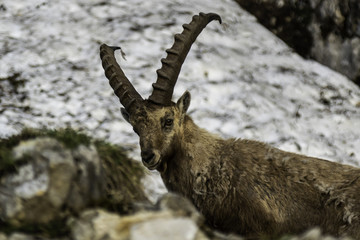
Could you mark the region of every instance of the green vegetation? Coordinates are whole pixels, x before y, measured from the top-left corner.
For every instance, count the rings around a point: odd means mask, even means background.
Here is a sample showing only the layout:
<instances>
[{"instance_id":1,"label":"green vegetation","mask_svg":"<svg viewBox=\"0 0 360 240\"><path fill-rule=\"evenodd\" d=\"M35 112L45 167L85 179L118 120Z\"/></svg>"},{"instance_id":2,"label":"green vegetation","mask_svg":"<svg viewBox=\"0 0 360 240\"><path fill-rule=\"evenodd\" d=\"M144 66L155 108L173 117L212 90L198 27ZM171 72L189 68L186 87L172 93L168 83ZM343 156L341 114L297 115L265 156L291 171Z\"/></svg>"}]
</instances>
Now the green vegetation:
<instances>
[{"instance_id":1,"label":"green vegetation","mask_svg":"<svg viewBox=\"0 0 360 240\"><path fill-rule=\"evenodd\" d=\"M95 144L103 164L103 167L106 173L106 194L107 192L106 200L103 207L107 208L108 210L118 212L124 214L130 214L133 210L134 202L146 202L148 201L144 193L141 181L144 175L144 169L139 162L129 160L124 151L124 150L117 146L101 141L96 141Z\"/></svg>"}]
</instances>

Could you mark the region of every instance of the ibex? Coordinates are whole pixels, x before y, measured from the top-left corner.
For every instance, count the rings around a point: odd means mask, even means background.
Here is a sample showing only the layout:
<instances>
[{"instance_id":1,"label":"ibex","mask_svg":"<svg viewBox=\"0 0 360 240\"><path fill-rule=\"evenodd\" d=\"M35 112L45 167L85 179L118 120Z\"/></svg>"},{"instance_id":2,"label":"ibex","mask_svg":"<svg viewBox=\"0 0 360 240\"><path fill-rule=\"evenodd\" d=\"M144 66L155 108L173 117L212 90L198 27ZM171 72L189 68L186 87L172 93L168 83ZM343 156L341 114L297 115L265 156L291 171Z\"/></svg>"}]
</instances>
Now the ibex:
<instances>
[{"instance_id":1,"label":"ibex","mask_svg":"<svg viewBox=\"0 0 360 240\"><path fill-rule=\"evenodd\" d=\"M167 189L189 198L205 217L209 225L220 231L237 233L251 239L258 239L264 237L300 233L312 227L319 226L323 232L337 236L349 236L360 240L360 169L325 160L283 151L257 141L236 139L225 140L198 127L186 113L190 103L190 94L187 90L176 103L172 101L173 90L183 63L194 41L207 24L213 20L222 21L219 15L213 13L194 15L192 22L183 25L183 33L175 35L175 41L172 47L166 50L167 57L161 60L162 66L157 72L157 81L152 85L153 91L149 98L144 100L131 84L116 61L114 52L119 47L110 47L104 44L100 48L100 55L105 74L124 108L120 109L123 117L130 123L140 139L142 163L149 169L159 171Z\"/></svg>"}]
</instances>

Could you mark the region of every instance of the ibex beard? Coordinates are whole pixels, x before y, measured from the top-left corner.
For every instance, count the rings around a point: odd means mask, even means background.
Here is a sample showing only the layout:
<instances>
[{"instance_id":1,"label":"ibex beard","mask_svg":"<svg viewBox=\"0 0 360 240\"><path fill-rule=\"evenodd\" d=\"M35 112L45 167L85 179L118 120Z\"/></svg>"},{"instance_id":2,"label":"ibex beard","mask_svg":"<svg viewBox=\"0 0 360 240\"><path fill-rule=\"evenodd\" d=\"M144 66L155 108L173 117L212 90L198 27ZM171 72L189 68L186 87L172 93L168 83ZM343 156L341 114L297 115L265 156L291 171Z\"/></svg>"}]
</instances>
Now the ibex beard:
<instances>
[{"instance_id":1,"label":"ibex beard","mask_svg":"<svg viewBox=\"0 0 360 240\"><path fill-rule=\"evenodd\" d=\"M191 101L190 93L186 91L175 104L171 99L175 85L182 65L192 44L205 26L214 19L221 23L221 18L215 13L201 14L194 16L190 24L183 25L184 31L180 34L175 35L175 41L172 47L165 51L169 54L162 61L162 68L157 71L158 79L153 85L153 91L149 98L144 100L131 84L116 61L113 53L119 47L110 47L104 44L100 48L100 55L106 76L124 108L121 109L122 116L131 124L140 138L141 156L144 165L151 170L158 170L168 190L189 198L205 217L209 225L221 231L238 233L250 239L258 239L265 236L277 236L283 234L294 234L303 232L313 227L320 227L323 232L337 236L349 236L360 240L360 169L354 167L283 151L263 143L249 140L222 139L198 127L186 113Z\"/></svg>"}]
</instances>

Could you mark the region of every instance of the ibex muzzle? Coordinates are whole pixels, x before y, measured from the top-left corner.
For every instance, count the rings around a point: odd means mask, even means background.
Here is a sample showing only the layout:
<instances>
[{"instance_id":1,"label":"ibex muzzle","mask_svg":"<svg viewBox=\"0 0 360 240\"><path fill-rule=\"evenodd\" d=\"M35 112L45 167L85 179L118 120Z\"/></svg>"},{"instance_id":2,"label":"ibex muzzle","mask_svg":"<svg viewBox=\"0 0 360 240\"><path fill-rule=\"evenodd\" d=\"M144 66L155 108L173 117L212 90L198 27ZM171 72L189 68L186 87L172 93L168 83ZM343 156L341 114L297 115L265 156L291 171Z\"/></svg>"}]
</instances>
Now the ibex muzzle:
<instances>
[{"instance_id":1,"label":"ibex muzzle","mask_svg":"<svg viewBox=\"0 0 360 240\"><path fill-rule=\"evenodd\" d=\"M123 117L132 125L135 132L139 135L142 161L147 168L158 170L167 188L190 199L205 217L209 225L225 232L235 232L253 239L279 235L300 233L312 227L318 226L326 233L336 236L349 236L360 240L360 169L324 160L291 153L280 150L263 143L249 140L233 139L224 140L198 127L186 113L190 104L190 93L186 91L175 104L171 101L173 90L183 63L192 44L205 26L212 20L218 20L221 24L221 18L216 14L208 14L200 13L188 24L183 25L184 31L180 34L175 35L175 42L171 48L165 51L169 54L162 60L162 67L157 71L158 79L153 85L153 91L149 98L144 100L131 84L115 60L114 52L118 47L110 47L104 44L99 49L106 76L124 108L121 109Z\"/></svg>"}]
</instances>

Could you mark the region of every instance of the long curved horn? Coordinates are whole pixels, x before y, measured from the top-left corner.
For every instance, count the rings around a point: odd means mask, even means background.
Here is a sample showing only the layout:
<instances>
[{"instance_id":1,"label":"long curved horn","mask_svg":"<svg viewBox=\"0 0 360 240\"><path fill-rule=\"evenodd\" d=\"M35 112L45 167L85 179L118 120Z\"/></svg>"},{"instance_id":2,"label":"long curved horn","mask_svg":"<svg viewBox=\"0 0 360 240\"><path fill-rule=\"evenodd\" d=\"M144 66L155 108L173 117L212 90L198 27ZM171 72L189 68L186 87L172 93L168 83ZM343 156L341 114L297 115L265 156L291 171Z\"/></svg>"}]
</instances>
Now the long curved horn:
<instances>
[{"instance_id":1,"label":"long curved horn","mask_svg":"<svg viewBox=\"0 0 360 240\"><path fill-rule=\"evenodd\" d=\"M181 67L190 49L192 44L196 39L197 37L210 21L214 20L218 20L221 24L221 17L214 13L199 13L199 15L195 15L190 23L183 25L184 31L180 34L175 34L175 41L172 47L166 50L168 56L164 59L161 59L162 65L161 69L157 70L158 77L156 83L153 83L153 91L149 98L149 100L156 104L163 105L170 105L173 92Z\"/></svg>"},{"instance_id":2,"label":"long curved horn","mask_svg":"<svg viewBox=\"0 0 360 240\"><path fill-rule=\"evenodd\" d=\"M134 109L137 105L137 103L143 100L140 94L136 90L125 75L118 63L117 63L114 55L114 51L121 48L119 47L114 47L108 46L105 44L100 45L100 56L105 73L105 75L109 80L109 82L115 93L119 98L121 103L130 114Z\"/></svg>"}]
</instances>

